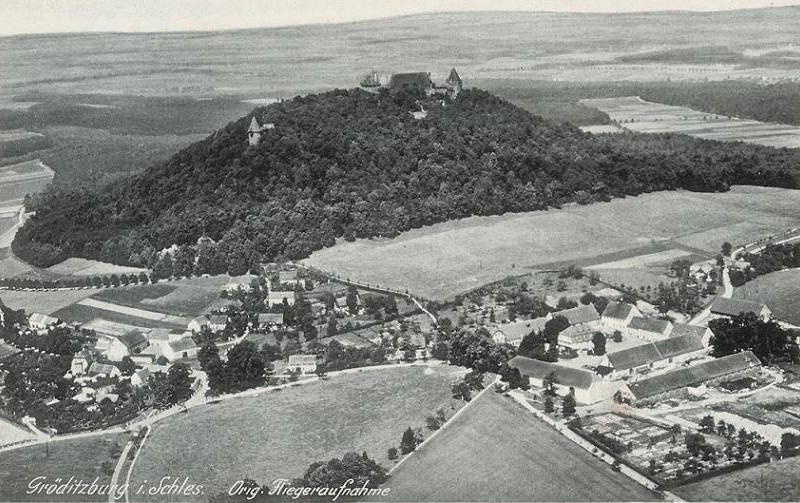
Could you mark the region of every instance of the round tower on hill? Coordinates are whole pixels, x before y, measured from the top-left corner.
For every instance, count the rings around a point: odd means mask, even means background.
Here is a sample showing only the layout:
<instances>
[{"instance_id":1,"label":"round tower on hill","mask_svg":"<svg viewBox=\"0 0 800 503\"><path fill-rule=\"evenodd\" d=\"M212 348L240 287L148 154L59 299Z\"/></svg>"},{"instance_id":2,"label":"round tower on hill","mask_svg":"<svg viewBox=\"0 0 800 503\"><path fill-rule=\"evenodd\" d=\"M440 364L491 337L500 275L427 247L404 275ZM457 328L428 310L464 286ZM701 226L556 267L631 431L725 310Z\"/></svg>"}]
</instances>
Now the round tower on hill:
<instances>
[{"instance_id":1,"label":"round tower on hill","mask_svg":"<svg viewBox=\"0 0 800 503\"><path fill-rule=\"evenodd\" d=\"M265 131L275 128L273 123L267 123L263 125L259 126L257 119L254 116L251 120L251 122L247 132L249 146L254 146L259 144L262 138Z\"/></svg>"}]
</instances>

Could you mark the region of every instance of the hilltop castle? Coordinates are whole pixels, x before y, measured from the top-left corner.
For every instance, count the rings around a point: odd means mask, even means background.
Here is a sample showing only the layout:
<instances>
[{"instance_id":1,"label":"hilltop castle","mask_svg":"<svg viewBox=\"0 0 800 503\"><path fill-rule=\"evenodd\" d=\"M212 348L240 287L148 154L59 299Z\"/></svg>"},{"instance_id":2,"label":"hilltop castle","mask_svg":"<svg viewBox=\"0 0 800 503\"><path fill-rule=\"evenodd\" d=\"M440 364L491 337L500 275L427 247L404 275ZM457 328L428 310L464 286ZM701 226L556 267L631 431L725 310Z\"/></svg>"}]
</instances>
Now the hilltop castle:
<instances>
[{"instance_id":1,"label":"hilltop castle","mask_svg":"<svg viewBox=\"0 0 800 503\"><path fill-rule=\"evenodd\" d=\"M361 87L367 90L377 90L385 87L391 92L397 92L403 90L416 90L425 92L428 96L439 95L445 95L453 99L457 98L458 94L462 91L463 85L461 78L455 68L452 68L444 86L439 86L432 80L430 72L395 73L391 75L384 86L375 70L363 78L360 83Z\"/></svg>"},{"instance_id":2,"label":"hilltop castle","mask_svg":"<svg viewBox=\"0 0 800 503\"><path fill-rule=\"evenodd\" d=\"M249 146L253 146L258 145L262 138L264 132L271 129L275 127L273 123L266 123L260 126L258 123L257 118L253 117L247 132Z\"/></svg>"}]
</instances>

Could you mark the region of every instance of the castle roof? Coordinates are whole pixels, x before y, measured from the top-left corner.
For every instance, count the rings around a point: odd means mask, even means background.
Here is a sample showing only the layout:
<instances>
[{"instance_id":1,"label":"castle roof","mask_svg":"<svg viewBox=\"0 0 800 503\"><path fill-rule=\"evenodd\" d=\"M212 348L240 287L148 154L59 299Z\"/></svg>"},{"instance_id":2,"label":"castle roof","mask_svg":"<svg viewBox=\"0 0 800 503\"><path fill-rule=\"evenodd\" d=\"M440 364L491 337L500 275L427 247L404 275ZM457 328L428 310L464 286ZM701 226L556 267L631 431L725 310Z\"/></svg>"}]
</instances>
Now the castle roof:
<instances>
[{"instance_id":1,"label":"castle roof","mask_svg":"<svg viewBox=\"0 0 800 503\"><path fill-rule=\"evenodd\" d=\"M391 75L388 86L390 90L414 89L429 89L432 85L430 74L425 72L415 72L411 73L399 73Z\"/></svg>"},{"instance_id":2,"label":"castle roof","mask_svg":"<svg viewBox=\"0 0 800 503\"><path fill-rule=\"evenodd\" d=\"M259 132L261 128L260 127L255 117L252 117L250 125L248 129L248 132Z\"/></svg>"},{"instance_id":3,"label":"castle roof","mask_svg":"<svg viewBox=\"0 0 800 503\"><path fill-rule=\"evenodd\" d=\"M453 82L453 83L457 82L461 82L461 79L455 68L452 68L448 78L446 82Z\"/></svg>"}]
</instances>

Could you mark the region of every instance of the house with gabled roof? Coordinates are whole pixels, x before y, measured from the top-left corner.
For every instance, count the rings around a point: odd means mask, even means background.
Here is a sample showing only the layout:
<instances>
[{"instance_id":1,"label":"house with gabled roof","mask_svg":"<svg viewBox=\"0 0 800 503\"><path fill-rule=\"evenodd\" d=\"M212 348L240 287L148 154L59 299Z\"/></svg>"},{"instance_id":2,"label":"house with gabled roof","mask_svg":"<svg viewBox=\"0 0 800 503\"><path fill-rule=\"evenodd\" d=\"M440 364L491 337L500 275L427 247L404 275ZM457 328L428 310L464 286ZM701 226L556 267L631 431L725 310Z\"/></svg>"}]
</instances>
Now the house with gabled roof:
<instances>
[{"instance_id":1,"label":"house with gabled roof","mask_svg":"<svg viewBox=\"0 0 800 503\"><path fill-rule=\"evenodd\" d=\"M276 291L270 290L267 297L266 301L267 307L271 307L277 305L282 305L285 299L289 306L294 305L296 298L294 291Z\"/></svg>"},{"instance_id":2,"label":"house with gabled roof","mask_svg":"<svg viewBox=\"0 0 800 503\"><path fill-rule=\"evenodd\" d=\"M105 364L97 362L93 362L89 368L87 373L90 375L98 375L108 377L121 377L121 372L116 366L109 364Z\"/></svg>"},{"instance_id":3,"label":"house with gabled roof","mask_svg":"<svg viewBox=\"0 0 800 503\"><path fill-rule=\"evenodd\" d=\"M213 332L220 332L224 331L227 326L228 317L224 315L212 315L209 319L208 325L209 329Z\"/></svg>"},{"instance_id":4,"label":"house with gabled roof","mask_svg":"<svg viewBox=\"0 0 800 503\"><path fill-rule=\"evenodd\" d=\"M131 376L130 380L133 387L143 387L147 385L151 374L150 370L144 369L139 369L134 372Z\"/></svg>"},{"instance_id":5,"label":"house with gabled roof","mask_svg":"<svg viewBox=\"0 0 800 503\"><path fill-rule=\"evenodd\" d=\"M608 303L601 316L601 323L603 327L609 330L618 330L622 331L626 329L630 322L635 317L640 317L643 315L636 306L622 302L612 301Z\"/></svg>"},{"instance_id":6,"label":"house with gabled roof","mask_svg":"<svg viewBox=\"0 0 800 503\"><path fill-rule=\"evenodd\" d=\"M93 362L93 358L90 352L84 349L74 354L70 367L70 374L74 376L79 376L87 373L90 367Z\"/></svg>"},{"instance_id":7,"label":"house with gabled roof","mask_svg":"<svg viewBox=\"0 0 800 503\"><path fill-rule=\"evenodd\" d=\"M706 355L706 348L702 340L697 334L689 333L689 334L658 340L606 354L604 365L613 368L611 378L618 378L632 376L644 372L649 372L651 369L684 362L689 359Z\"/></svg>"},{"instance_id":8,"label":"house with gabled roof","mask_svg":"<svg viewBox=\"0 0 800 503\"><path fill-rule=\"evenodd\" d=\"M721 297L716 297L711 306L710 311L712 315L727 317L734 317L743 314L753 314L758 318L767 321L772 316L772 312L765 304L739 299L732 299Z\"/></svg>"},{"instance_id":9,"label":"house with gabled roof","mask_svg":"<svg viewBox=\"0 0 800 503\"><path fill-rule=\"evenodd\" d=\"M34 312L29 316L28 321L28 326L33 330L39 331L48 329L59 324L59 320L58 318L43 314Z\"/></svg>"},{"instance_id":10,"label":"house with gabled roof","mask_svg":"<svg viewBox=\"0 0 800 503\"><path fill-rule=\"evenodd\" d=\"M627 334L649 341L657 340L668 337L673 329L673 325L670 321L647 317L639 316L641 317L633 317L625 330Z\"/></svg>"},{"instance_id":11,"label":"house with gabled roof","mask_svg":"<svg viewBox=\"0 0 800 503\"><path fill-rule=\"evenodd\" d=\"M528 320L519 320L512 322L501 324L497 326L492 335L494 342L498 344L507 344L518 348L522 340L526 335L532 332L540 332L544 330L545 325L548 320L552 319L552 315L549 312L546 316Z\"/></svg>"},{"instance_id":12,"label":"house with gabled roof","mask_svg":"<svg viewBox=\"0 0 800 503\"><path fill-rule=\"evenodd\" d=\"M634 382L625 384L619 389L619 398L637 405L647 405L672 397L685 395L687 388L703 385L713 386L726 381L734 380L754 374L761 365L760 361L751 351L745 351L727 356L700 363L689 367L685 367Z\"/></svg>"},{"instance_id":13,"label":"house with gabled roof","mask_svg":"<svg viewBox=\"0 0 800 503\"><path fill-rule=\"evenodd\" d=\"M164 347L162 352L163 356L170 361L174 361L182 359L189 359L197 357L200 348L196 344L194 340L190 337L185 337L178 340L169 341Z\"/></svg>"},{"instance_id":14,"label":"house with gabled roof","mask_svg":"<svg viewBox=\"0 0 800 503\"><path fill-rule=\"evenodd\" d=\"M599 329L601 317L593 305L581 305L577 307L552 313L553 317L561 316L567 319L570 324L570 326L559 333L558 340L559 345L573 349L584 349L588 347L592 339L593 333Z\"/></svg>"},{"instance_id":15,"label":"house with gabled roof","mask_svg":"<svg viewBox=\"0 0 800 503\"><path fill-rule=\"evenodd\" d=\"M619 387L618 383L601 382L595 374L588 370L572 368L557 364L520 356L516 356L508 361L509 367L518 369L523 378L527 377L531 385L539 388L543 387L545 378L552 375L555 379L555 388L559 394L564 395L574 389L576 401L581 404L590 404L610 398Z\"/></svg>"},{"instance_id":16,"label":"house with gabled roof","mask_svg":"<svg viewBox=\"0 0 800 503\"><path fill-rule=\"evenodd\" d=\"M140 331L131 331L115 337L109 337L107 346L104 351L107 358L113 361L121 361L123 357L137 354L147 347L149 343L147 338Z\"/></svg>"},{"instance_id":17,"label":"house with gabled roof","mask_svg":"<svg viewBox=\"0 0 800 503\"><path fill-rule=\"evenodd\" d=\"M693 335L701 339L704 345L709 347L710 339L713 333L708 327L679 323L674 323L673 328L670 334L670 338L679 337L687 335Z\"/></svg>"},{"instance_id":18,"label":"house with gabled roof","mask_svg":"<svg viewBox=\"0 0 800 503\"><path fill-rule=\"evenodd\" d=\"M314 355L295 354L290 356L285 370L294 371L298 371L303 374L313 373L316 372L317 366L317 357Z\"/></svg>"},{"instance_id":19,"label":"house with gabled roof","mask_svg":"<svg viewBox=\"0 0 800 503\"><path fill-rule=\"evenodd\" d=\"M194 318L189 322L187 326L187 330L198 333L202 331L206 327L208 326L208 318L205 316L199 316Z\"/></svg>"}]
</instances>

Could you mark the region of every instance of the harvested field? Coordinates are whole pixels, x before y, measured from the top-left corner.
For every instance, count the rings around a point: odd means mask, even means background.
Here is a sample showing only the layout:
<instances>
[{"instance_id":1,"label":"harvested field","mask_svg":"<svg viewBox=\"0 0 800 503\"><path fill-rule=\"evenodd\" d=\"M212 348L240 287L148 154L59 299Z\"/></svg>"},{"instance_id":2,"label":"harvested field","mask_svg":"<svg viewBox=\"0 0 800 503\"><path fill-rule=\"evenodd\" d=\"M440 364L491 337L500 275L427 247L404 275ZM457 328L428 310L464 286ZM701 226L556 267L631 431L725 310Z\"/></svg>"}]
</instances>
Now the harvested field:
<instances>
[{"instance_id":1,"label":"harvested field","mask_svg":"<svg viewBox=\"0 0 800 503\"><path fill-rule=\"evenodd\" d=\"M622 97L580 100L582 104L596 108L606 113L623 128L634 132L651 133L681 133L701 138L723 141L739 141L775 147L800 148L800 128L778 124L772 124L696 111L689 108L659 104L645 101L638 97Z\"/></svg>"},{"instance_id":2,"label":"harvested field","mask_svg":"<svg viewBox=\"0 0 800 503\"><path fill-rule=\"evenodd\" d=\"M187 279L165 283L131 286L106 290L94 296L93 299L100 300L124 306L183 317L187 316L192 317L199 315L206 311L210 305L219 299L221 286L232 280L227 276Z\"/></svg>"},{"instance_id":3,"label":"harvested field","mask_svg":"<svg viewBox=\"0 0 800 503\"><path fill-rule=\"evenodd\" d=\"M736 289L734 293L734 298L756 301L767 304L777 319L795 325L800 325L800 269L793 269L773 272L757 278Z\"/></svg>"},{"instance_id":4,"label":"harvested field","mask_svg":"<svg viewBox=\"0 0 800 503\"><path fill-rule=\"evenodd\" d=\"M84 495L61 495L57 496L31 495L26 494L28 483L35 477L46 477L48 483L54 483L58 477L64 483L72 477L89 484L98 478L97 484L107 484L110 480L110 473L104 472L102 468L103 463L108 462L112 470L116 459L110 456L112 445L116 442L121 448L129 437L125 434L110 434L80 439L51 442L49 448L43 444L18 449L0 454L0 501L12 501L16 502L31 501L84 501L89 502L106 501L107 497Z\"/></svg>"},{"instance_id":5,"label":"harvested field","mask_svg":"<svg viewBox=\"0 0 800 503\"><path fill-rule=\"evenodd\" d=\"M604 464L509 399L491 391L482 395L459 417L428 444L424 446L401 465L386 484L391 490L389 496L381 500L412 502L439 501L656 501L658 497Z\"/></svg>"},{"instance_id":6,"label":"harvested field","mask_svg":"<svg viewBox=\"0 0 800 503\"><path fill-rule=\"evenodd\" d=\"M643 255L636 256L631 258L608 262L587 267L587 269L618 269L641 268L648 266L685 258L692 255L689 251L683 250L672 249L666 251Z\"/></svg>"},{"instance_id":7,"label":"harvested field","mask_svg":"<svg viewBox=\"0 0 800 503\"><path fill-rule=\"evenodd\" d=\"M74 303L49 314L67 322L77 322L83 324L99 319L117 323L142 327L147 328L158 328L185 329L188 322L184 323L179 323L165 319L150 319L132 315L117 311L101 309L91 306Z\"/></svg>"},{"instance_id":8,"label":"harvested field","mask_svg":"<svg viewBox=\"0 0 800 503\"><path fill-rule=\"evenodd\" d=\"M676 488L672 491L677 495L689 501L798 501L800 497L800 478L796 476L800 468L800 458L795 457L725 474Z\"/></svg>"},{"instance_id":9,"label":"harvested field","mask_svg":"<svg viewBox=\"0 0 800 503\"><path fill-rule=\"evenodd\" d=\"M280 478L298 478L311 462L343 456L346 452L365 452L388 468L387 448L398 445L403 431L408 427L423 427L427 416L444 406L449 417L453 412L450 406L459 407L465 402L452 400L450 390L451 381L464 373L464 369L442 365L433 367L410 367L370 370L332 377L327 381L317 381L284 390L212 404L192 410L189 414L179 414L157 424L136 465L131 481L136 486L144 480L156 480L168 473L204 484L207 493L196 500L206 501L209 496L228 489L232 483L246 476L264 484ZM158 501L171 501L162 497Z\"/></svg>"},{"instance_id":10,"label":"harvested field","mask_svg":"<svg viewBox=\"0 0 800 503\"><path fill-rule=\"evenodd\" d=\"M54 273L70 276L99 276L117 274L137 274L147 270L142 268L122 266L97 261L78 258L70 258L60 263L52 266L46 269Z\"/></svg>"},{"instance_id":11,"label":"harvested field","mask_svg":"<svg viewBox=\"0 0 800 503\"><path fill-rule=\"evenodd\" d=\"M78 302L80 305L93 308L100 310L152 321L180 324L187 325L190 320L188 319L140 309L123 306L98 300L91 298L87 298Z\"/></svg>"},{"instance_id":12,"label":"harvested field","mask_svg":"<svg viewBox=\"0 0 800 503\"><path fill-rule=\"evenodd\" d=\"M96 293L96 290L90 289L83 289L81 290L53 291L22 291L10 290L0 291L0 297L6 305L15 309L24 309L28 312L37 312L45 314L49 314L60 310Z\"/></svg>"},{"instance_id":13,"label":"harvested field","mask_svg":"<svg viewBox=\"0 0 800 503\"><path fill-rule=\"evenodd\" d=\"M472 217L407 231L394 239L355 240L316 252L304 263L362 282L409 291L427 298L445 299L489 282L533 270L559 268L571 262L586 266L636 257L673 249L713 257L723 242L743 243L797 226L800 222L800 191L784 189L737 186L727 193L715 194L678 191L653 193L585 206L570 206L563 209L488 217Z\"/></svg>"}]
</instances>

